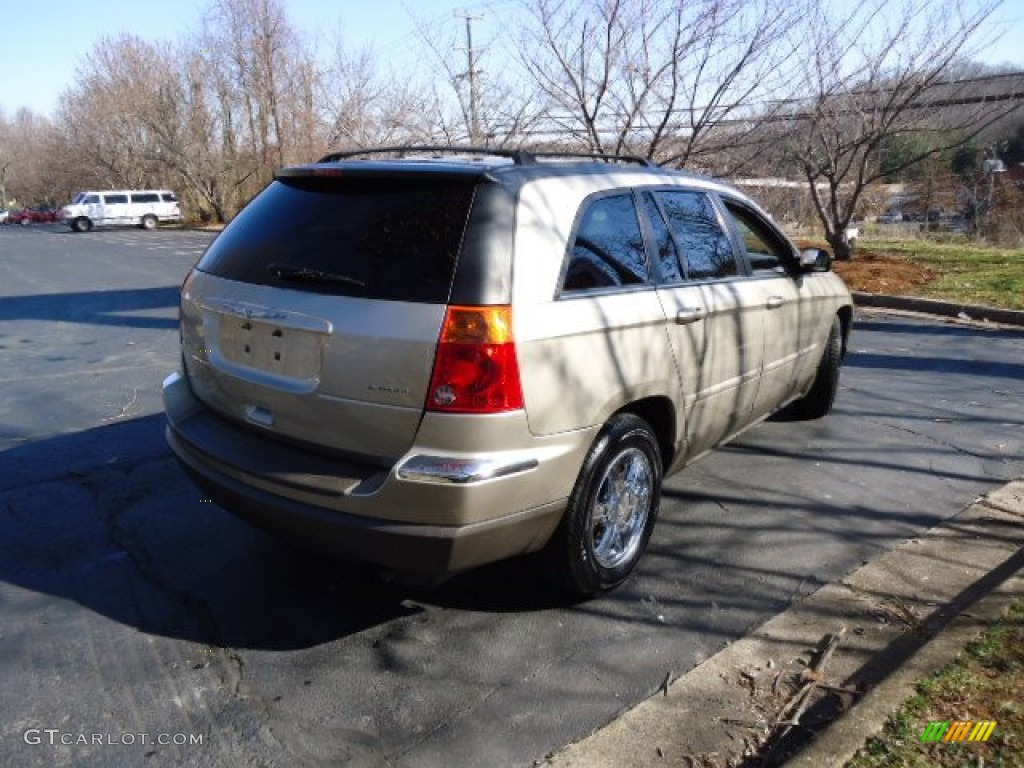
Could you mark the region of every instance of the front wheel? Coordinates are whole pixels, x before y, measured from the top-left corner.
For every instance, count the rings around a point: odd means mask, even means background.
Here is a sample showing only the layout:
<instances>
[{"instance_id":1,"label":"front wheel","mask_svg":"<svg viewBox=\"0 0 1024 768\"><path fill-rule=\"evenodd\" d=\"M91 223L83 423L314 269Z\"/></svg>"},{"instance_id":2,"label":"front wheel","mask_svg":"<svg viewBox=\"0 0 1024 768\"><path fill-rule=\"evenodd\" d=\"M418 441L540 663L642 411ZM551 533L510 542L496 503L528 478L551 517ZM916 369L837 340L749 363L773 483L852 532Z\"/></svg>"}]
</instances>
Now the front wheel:
<instances>
[{"instance_id":1,"label":"front wheel","mask_svg":"<svg viewBox=\"0 0 1024 768\"><path fill-rule=\"evenodd\" d=\"M92 227L92 223L87 217L80 217L73 220L71 225L73 230L77 232L84 232L89 231Z\"/></svg>"},{"instance_id":2,"label":"front wheel","mask_svg":"<svg viewBox=\"0 0 1024 768\"><path fill-rule=\"evenodd\" d=\"M590 597L617 587L627 579L643 554L657 517L662 476L662 464L657 440L647 422L632 414L625 413L616 415L607 423L588 453L571 496L562 522L545 552L551 576L560 586L577 595Z\"/></svg>"},{"instance_id":3,"label":"front wheel","mask_svg":"<svg viewBox=\"0 0 1024 768\"><path fill-rule=\"evenodd\" d=\"M838 388L842 358L842 328L838 315L834 319L817 372L816 377L808 394L793 403L784 410L785 415L795 420L811 420L823 417L831 411Z\"/></svg>"}]
</instances>

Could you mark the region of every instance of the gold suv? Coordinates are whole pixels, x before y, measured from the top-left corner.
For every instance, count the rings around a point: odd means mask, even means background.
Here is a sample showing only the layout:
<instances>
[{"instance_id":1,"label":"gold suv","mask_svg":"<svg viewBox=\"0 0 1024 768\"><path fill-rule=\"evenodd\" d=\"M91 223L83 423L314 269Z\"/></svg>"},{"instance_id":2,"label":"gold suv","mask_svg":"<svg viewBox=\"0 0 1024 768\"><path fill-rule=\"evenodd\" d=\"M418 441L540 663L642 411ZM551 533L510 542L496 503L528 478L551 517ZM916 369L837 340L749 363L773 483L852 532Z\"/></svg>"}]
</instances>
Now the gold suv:
<instances>
[{"instance_id":1,"label":"gold suv","mask_svg":"<svg viewBox=\"0 0 1024 768\"><path fill-rule=\"evenodd\" d=\"M428 579L520 554L540 551L554 579L573 592L590 596L622 584L641 557L656 521L662 479L785 406L794 417L817 418L830 411L852 320L851 298L825 251L799 251L749 198L717 180L619 158L587 158L486 150L407 147L327 156L313 165L283 169L210 246L181 287L182 368L163 383L169 444L195 482L228 511L307 547Z\"/></svg>"}]
</instances>

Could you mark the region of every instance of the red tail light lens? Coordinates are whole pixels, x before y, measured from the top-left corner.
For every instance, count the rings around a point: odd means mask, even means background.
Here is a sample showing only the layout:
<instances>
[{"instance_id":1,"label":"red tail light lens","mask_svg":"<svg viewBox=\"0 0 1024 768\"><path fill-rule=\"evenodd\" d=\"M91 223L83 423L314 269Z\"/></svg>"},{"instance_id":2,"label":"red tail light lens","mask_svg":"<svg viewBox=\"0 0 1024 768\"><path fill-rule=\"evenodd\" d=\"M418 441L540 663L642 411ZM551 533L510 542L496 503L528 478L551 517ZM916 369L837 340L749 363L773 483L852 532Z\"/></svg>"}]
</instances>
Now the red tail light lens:
<instances>
[{"instance_id":1,"label":"red tail light lens","mask_svg":"<svg viewBox=\"0 0 1024 768\"><path fill-rule=\"evenodd\" d=\"M440 337L426 405L427 410L466 413L493 413L517 410L524 406L512 327L511 308L507 306L495 307L468 307L452 306L447 309Z\"/></svg>"}]
</instances>

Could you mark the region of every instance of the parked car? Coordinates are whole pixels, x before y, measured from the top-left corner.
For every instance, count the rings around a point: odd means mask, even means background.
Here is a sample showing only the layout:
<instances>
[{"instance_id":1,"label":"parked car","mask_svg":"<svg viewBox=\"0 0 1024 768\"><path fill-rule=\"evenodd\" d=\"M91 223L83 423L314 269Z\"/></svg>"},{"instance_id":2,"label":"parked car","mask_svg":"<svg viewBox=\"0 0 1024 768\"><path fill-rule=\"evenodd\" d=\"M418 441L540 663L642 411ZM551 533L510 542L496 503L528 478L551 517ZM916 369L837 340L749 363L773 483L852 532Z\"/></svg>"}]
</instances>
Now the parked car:
<instances>
[{"instance_id":1,"label":"parked car","mask_svg":"<svg viewBox=\"0 0 1024 768\"><path fill-rule=\"evenodd\" d=\"M148 230L154 229L159 223L176 222L182 219L177 195L169 190L113 190L79 192L71 203L63 208L63 217L75 232L87 232L95 226L118 225L135 225Z\"/></svg>"},{"instance_id":2,"label":"parked car","mask_svg":"<svg viewBox=\"0 0 1024 768\"><path fill-rule=\"evenodd\" d=\"M8 219L9 213L8 209L0 209L0 224L6 224Z\"/></svg>"},{"instance_id":3,"label":"parked car","mask_svg":"<svg viewBox=\"0 0 1024 768\"><path fill-rule=\"evenodd\" d=\"M884 224L900 223L904 221L904 214L897 210L890 210L880 215L876 219L877 223Z\"/></svg>"},{"instance_id":4,"label":"parked car","mask_svg":"<svg viewBox=\"0 0 1024 768\"><path fill-rule=\"evenodd\" d=\"M946 229L951 232L956 233L966 234L972 231L972 222L964 218L963 214L953 214L946 222Z\"/></svg>"},{"instance_id":5,"label":"parked car","mask_svg":"<svg viewBox=\"0 0 1024 768\"><path fill-rule=\"evenodd\" d=\"M406 159L387 159L389 150L331 155L314 164L283 169L213 242L181 286L182 367L163 382L168 443L194 481L222 507L297 544L428 580L504 558L537 551L553 580L576 594L593 595L620 585L637 565L655 526L662 480L783 407L794 418L820 418L831 409L852 322L852 299L824 250L799 251L751 198L718 180L619 158L614 163L505 151L461 150L466 157L434 158L435 148L403 148Z\"/></svg>"},{"instance_id":6,"label":"parked car","mask_svg":"<svg viewBox=\"0 0 1024 768\"><path fill-rule=\"evenodd\" d=\"M62 216L60 209L56 209L48 206L44 206L30 209L30 215L33 222L40 223L53 223L61 220Z\"/></svg>"},{"instance_id":7,"label":"parked car","mask_svg":"<svg viewBox=\"0 0 1024 768\"><path fill-rule=\"evenodd\" d=\"M50 223L60 220L60 211L50 207L44 206L40 207L19 209L8 213L6 223L26 225L33 223Z\"/></svg>"},{"instance_id":8,"label":"parked car","mask_svg":"<svg viewBox=\"0 0 1024 768\"><path fill-rule=\"evenodd\" d=\"M30 211L26 208L10 210L5 223L13 225L16 224L25 225L30 224L32 220Z\"/></svg>"}]
</instances>

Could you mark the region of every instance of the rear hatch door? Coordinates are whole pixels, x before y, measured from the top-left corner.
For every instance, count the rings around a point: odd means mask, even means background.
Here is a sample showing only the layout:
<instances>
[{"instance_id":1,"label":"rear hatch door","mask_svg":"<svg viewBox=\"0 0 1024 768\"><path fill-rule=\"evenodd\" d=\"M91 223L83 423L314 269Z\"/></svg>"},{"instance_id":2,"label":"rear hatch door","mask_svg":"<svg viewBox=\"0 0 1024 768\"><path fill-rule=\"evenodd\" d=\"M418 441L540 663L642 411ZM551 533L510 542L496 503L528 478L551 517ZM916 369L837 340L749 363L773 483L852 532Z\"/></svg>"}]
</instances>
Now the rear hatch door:
<instances>
[{"instance_id":1,"label":"rear hatch door","mask_svg":"<svg viewBox=\"0 0 1024 768\"><path fill-rule=\"evenodd\" d=\"M384 174L300 168L280 177L250 203L209 248L182 289L182 337L186 371L196 396L221 415L253 428L385 464L399 458L412 443L422 415L438 339L473 198L477 174Z\"/></svg>"}]
</instances>

